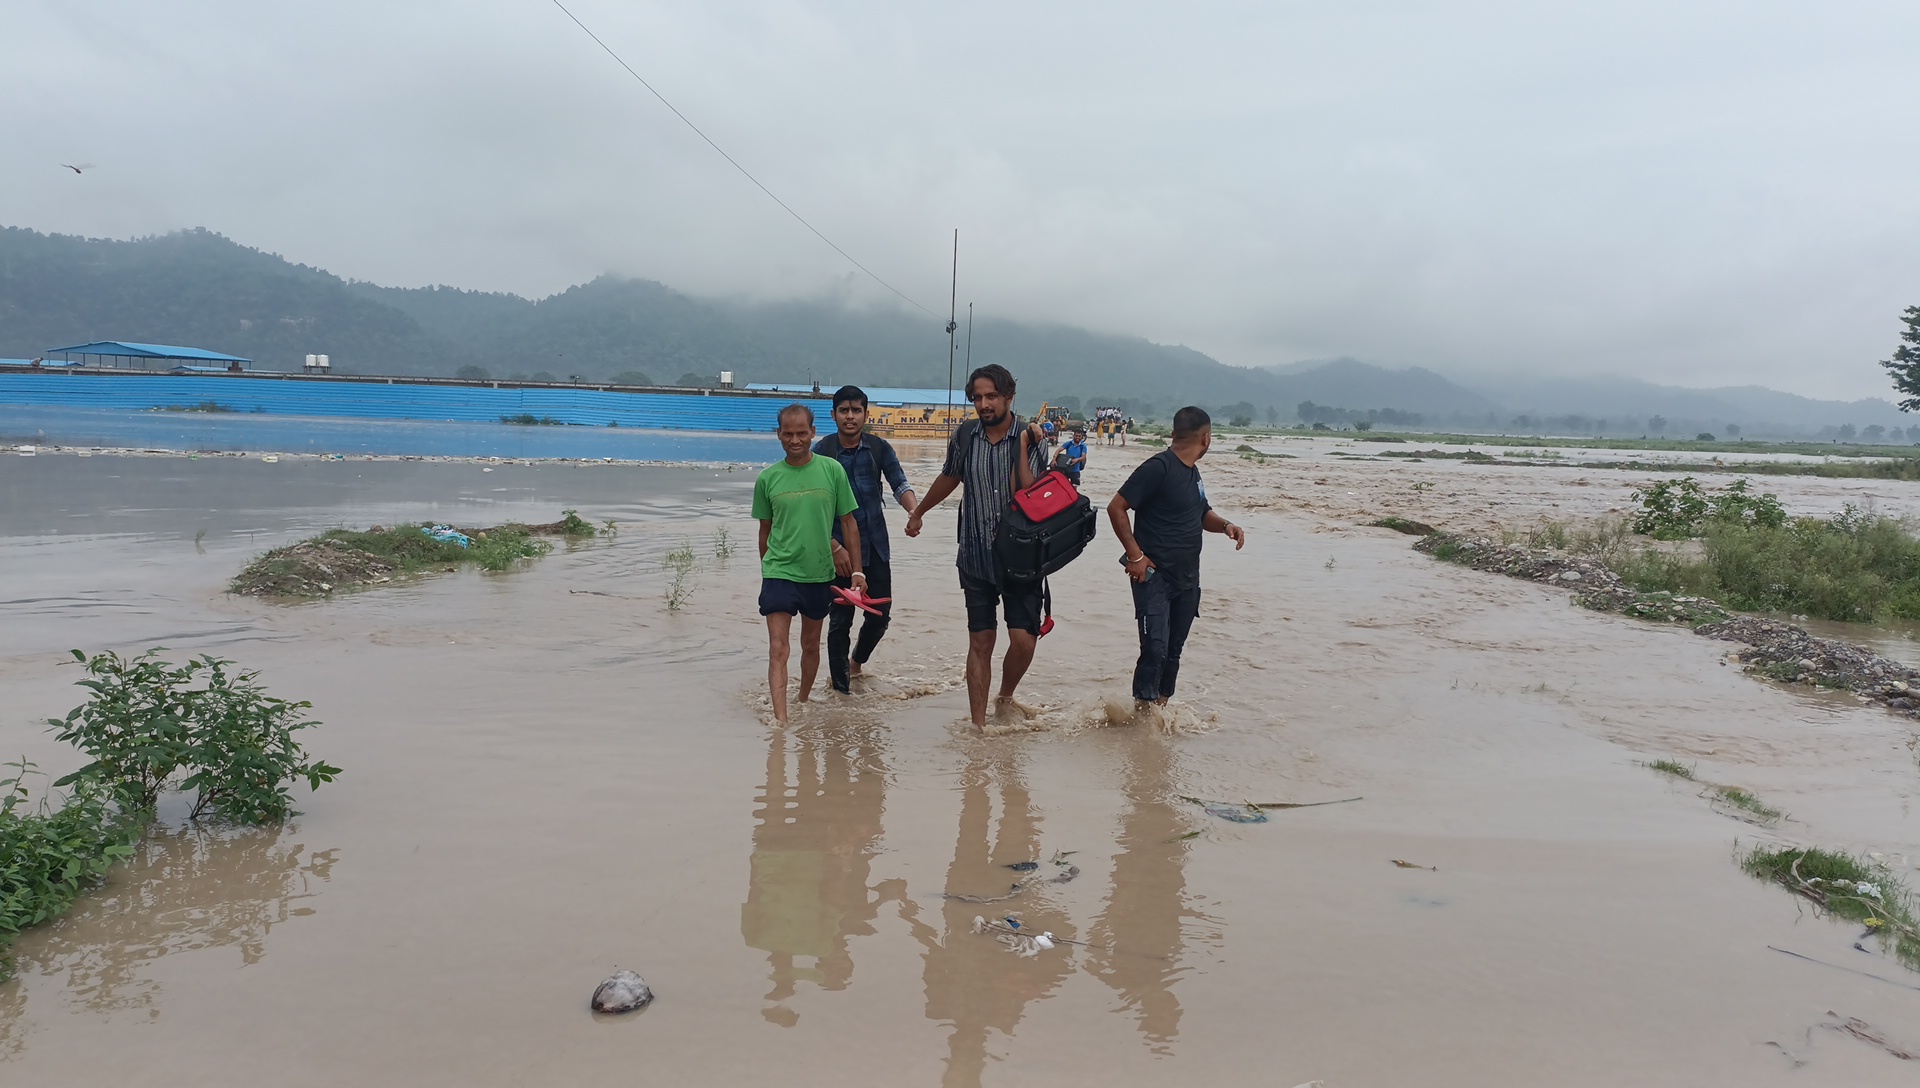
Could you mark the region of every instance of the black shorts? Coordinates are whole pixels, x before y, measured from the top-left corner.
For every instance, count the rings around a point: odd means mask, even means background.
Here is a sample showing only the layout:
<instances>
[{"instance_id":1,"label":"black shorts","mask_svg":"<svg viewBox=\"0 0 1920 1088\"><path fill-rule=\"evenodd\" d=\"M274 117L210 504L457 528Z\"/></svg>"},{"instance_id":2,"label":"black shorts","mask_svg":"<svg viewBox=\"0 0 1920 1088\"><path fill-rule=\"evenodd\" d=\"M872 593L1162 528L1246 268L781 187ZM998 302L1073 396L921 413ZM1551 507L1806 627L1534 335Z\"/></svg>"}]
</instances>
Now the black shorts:
<instances>
[{"instance_id":1,"label":"black shorts","mask_svg":"<svg viewBox=\"0 0 1920 1088\"><path fill-rule=\"evenodd\" d=\"M1042 602L1042 583L1010 583L1005 590L991 581L976 578L961 570L959 577L965 603L969 632L995 631L998 625L995 613L996 602L1003 606L1005 622L1009 630L1022 630L1037 635L1041 624Z\"/></svg>"},{"instance_id":2,"label":"black shorts","mask_svg":"<svg viewBox=\"0 0 1920 1088\"><path fill-rule=\"evenodd\" d=\"M798 613L809 620L822 620L828 615L833 602L832 582L804 583L774 578L764 578L759 598L759 612L764 616L781 613L790 615Z\"/></svg>"}]
</instances>

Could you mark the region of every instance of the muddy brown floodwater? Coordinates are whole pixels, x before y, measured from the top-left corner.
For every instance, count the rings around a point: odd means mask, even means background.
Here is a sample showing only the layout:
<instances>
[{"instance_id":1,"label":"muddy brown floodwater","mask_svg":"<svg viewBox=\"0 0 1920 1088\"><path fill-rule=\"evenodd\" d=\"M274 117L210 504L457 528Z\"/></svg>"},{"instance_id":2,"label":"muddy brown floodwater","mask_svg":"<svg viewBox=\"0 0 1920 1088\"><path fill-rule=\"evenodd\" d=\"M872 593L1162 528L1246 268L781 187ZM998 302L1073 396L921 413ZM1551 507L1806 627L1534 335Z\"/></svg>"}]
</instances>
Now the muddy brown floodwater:
<instances>
[{"instance_id":1,"label":"muddy brown floodwater","mask_svg":"<svg viewBox=\"0 0 1920 1088\"><path fill-rule=\"evenodd\" d=\"M1920 980L1733 865L1736 848L1773 839L1877 853L1911 878L1920 840L1908 722L1875 707L1763 685L1722 664L1727 647L1679 630L1571 608L1565 593L1431 562L1395 533L1356 524L1390 512L1466 529L1624 506L1634 474L1341 460L1324 444L1262 466L1219 455L1202 464L1214 502L1249 529L1244 553L1208 544L1205 606L1186 655L1178 732L1104 722L1103 702L1124 697L1134 651L1129 597L1108 536L1054 581L1061 626L1044 641L1022 694L1043 708L1038 731L968 735L951 504L912 542L894 529L897 617L857 697L808 704L784 730L768 722L747 469L604 466L41 457L0 461L0 748L61 774L79 762L34 724L77 703L67 648L215 652L260 669L273 692L315 702L311 749L346 769L278 833L163 829L102 888L16 944L21 978L0 988L0 1084L557 1085L620 1078L667 1084L887 1084L1768 1085L1913 1083L1913 1063L1819 1025L1831 1011L1920 1044L1920 992L1768 951L1769 944L1911 985ZM621 528L501 577L470 570L293 607L224 596L223 584L252 553L328 526L416 519L551 519L565 505ZM1637 762L1665 756L1698 766L1702 779L1745 786L1790 815L1771 830L1738 822ZM586 999L616 965L641 971L659 1000L629 1018L595 1019ZM1890 511L1920 496L1906 484L1780 480L1788 505L1837 505L1863 486ZM1179 797L1265 802L1364 799L1233 825ZM1022 924L1074 942L1022 959L971 925L1016 911ZM700 556L687 608L670 614L663 554L685 542ZM1142 451L1095 448L1087 489L1104 500ZM1041 863L1018 897L983 905L1025 878L1009 864ZM921 450L909 473L923 489L933 468Z\"/></svg>"}]
</instances>

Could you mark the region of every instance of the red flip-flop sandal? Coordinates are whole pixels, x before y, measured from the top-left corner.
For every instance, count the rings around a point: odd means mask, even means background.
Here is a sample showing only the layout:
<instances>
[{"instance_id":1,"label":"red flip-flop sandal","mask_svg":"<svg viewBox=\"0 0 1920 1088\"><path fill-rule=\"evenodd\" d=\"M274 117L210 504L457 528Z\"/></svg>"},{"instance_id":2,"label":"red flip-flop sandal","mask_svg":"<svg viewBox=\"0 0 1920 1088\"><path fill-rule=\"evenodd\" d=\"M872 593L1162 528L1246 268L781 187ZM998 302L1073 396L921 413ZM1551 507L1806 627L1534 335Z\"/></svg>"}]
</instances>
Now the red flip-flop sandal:
<instances>
[{"instance_id":1,"label":"red flip-flop sandal","mask_svg":"<svg viewBox=\"0 0 1920 1088\"><path fill-rule=\"evenodd\" d=\"M883 615L875 605L889 603L892 598L869 598L861 590L833 586L833 593L844 603L863 610L874 615Z\"/></svg>"}]
</instances>

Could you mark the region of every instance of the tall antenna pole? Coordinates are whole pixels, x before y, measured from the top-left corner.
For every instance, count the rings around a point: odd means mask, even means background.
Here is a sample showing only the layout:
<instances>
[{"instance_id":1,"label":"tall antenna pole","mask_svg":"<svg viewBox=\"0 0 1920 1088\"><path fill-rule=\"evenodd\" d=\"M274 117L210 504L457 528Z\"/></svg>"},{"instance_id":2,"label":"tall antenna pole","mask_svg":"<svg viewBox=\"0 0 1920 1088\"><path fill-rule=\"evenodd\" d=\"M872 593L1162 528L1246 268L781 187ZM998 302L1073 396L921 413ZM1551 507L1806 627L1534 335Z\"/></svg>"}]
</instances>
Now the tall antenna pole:
<instances>
[{"instance_id":1,"label":"tall antenna pole","mask_svg":"<svg viewBox=\"0 0 1920 1088\"><path fill-rule=\"evenodd\" d=\"M973 322L973 302L969 303L969 320L967 324L967 331L965 355L965 364L970 374L972 370L971 365L971 330Z\"/></svg>"},{"instance_id":2,"label":"tall antenna pole","mask_svg":"<svg viewBox=\"0 0 1920 1088\"><path fill-rule=\"evenodd\" d=\"M950 319L946 327L949 337L949 367L946 386L947 408L946 422L951 428L952 386L956 341L955 337L958 327L957 320L957 253L958 231L955 227L954 238L952 283L950 290Z\"/></svg>"}]
</instances>

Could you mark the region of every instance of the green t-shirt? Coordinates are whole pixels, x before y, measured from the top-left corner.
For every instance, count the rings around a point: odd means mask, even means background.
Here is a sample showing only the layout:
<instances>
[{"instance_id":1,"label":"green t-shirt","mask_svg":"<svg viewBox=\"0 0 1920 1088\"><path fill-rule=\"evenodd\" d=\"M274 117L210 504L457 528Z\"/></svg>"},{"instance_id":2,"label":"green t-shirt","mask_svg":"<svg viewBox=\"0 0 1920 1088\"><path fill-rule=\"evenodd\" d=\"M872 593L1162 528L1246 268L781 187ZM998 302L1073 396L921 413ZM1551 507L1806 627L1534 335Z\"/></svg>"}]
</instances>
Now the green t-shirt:
<instances>
[{"instance_id":1,"label":"green t-shirt","mask_svg":"<svg viewBox=\"0 0 1920 1088\"><path fill-rule=\"evenodd\" d=\"M812 455L806 464L796 467L782 460L763 470L756 481L752 506L753 519L772 522L767 551L762 560L763 576L805 583L831 582L835 576L832 554L832 527L839 516L854 512L858 505L843 467L835 458Z\"/></svg>"}]
</instances>

